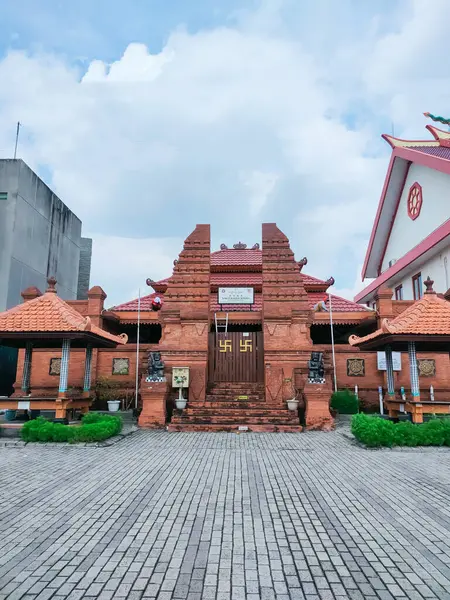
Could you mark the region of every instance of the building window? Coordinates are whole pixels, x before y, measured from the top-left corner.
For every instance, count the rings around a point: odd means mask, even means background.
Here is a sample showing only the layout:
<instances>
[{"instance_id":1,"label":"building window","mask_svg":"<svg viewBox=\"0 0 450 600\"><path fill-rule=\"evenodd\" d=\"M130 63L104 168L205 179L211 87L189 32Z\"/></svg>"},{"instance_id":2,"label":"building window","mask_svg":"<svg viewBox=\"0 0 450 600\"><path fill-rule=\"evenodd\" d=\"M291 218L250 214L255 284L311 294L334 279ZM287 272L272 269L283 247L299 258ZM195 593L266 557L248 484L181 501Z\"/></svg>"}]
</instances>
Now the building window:
<instances>
[{"instance_id":1,"label":"building window","mask_svg":"<svg viewBox=\"0 0 450 600\"><path fill-rule=\"evenodd\" d=\"M395 288L395 300L403 300L403 287L404 286L400 285Z\"/></svg>"},{"instance_id":2,"label":"building window","mask_svg":"<svg viewBox=\"0 0 450 600\"><path fill-rule=\"evenodd\" d=\"M5 192L0 192L0 201L5 200L6 202L7 198L7 193Z\"/></svg>"},{"instance_id":3,"label":"building window","mask_svg":"<svg viewBox=\"0 0 450 600\"><path fill-rule=\"evenodd\" d=\"M407 206L408 216L414 221L420 214L422 206L423 200L422 187L416 181L410 188L408 197Z\"/></svg>"},{"instance_id":4,"label":"building window","mask_svg":"<svg viewBox=\"0 0 450 600\"><path fill-rule=\"evenodd\" d=\"M420 272L412 277L413 293L414 300L418 300L423 297L422 296L422 276Z\"/></svg>"}]
</instances>

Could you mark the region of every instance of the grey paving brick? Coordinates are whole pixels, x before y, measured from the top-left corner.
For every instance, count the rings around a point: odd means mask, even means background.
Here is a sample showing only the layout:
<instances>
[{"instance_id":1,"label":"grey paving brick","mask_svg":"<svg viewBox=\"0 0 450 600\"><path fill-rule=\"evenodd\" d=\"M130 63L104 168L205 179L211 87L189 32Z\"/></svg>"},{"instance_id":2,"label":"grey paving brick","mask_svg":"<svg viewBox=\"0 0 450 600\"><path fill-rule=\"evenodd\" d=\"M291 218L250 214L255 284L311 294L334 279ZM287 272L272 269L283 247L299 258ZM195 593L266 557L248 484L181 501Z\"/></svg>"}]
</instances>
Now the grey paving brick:
<instances>
[{"instance_id":1,"label":"grey paving brick","mask_svg":"<svg viewBox=\"0 0 450 600\"><path fill-rule=\"evenodd\" d=\"M335 598L356 600L429 599L450 600L450 558L448 492L450 485L450 451L446 449L368 451L352 445L339 428L335 433L277 434L172 434L141 431L110 448L37 446L0 448L2 471L2 495L0 501L0 599L64 600L125 598L132 600L325 600ZM405 498L414 509L406 510Z\"/></svg>"}]
</instances>

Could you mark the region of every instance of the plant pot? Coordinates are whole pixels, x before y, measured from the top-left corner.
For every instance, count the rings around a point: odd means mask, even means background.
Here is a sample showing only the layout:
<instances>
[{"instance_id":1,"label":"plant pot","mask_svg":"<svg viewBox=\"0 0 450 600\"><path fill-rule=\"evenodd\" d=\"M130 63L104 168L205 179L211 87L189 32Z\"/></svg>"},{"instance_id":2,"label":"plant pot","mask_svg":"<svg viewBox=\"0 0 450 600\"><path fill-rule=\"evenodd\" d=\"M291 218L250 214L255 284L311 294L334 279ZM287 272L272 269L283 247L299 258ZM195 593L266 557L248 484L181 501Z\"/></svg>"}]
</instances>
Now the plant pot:
<instances>
[{"instance_id":1,"label":"plant pot","mask_svg":"<svg viewBox=\"0 0 450 600\"><path fill-rule=\"evenodd\" d=\"M298 400L287 400L287 406L289 410L293 411L297 411L299 403Z\"/></svg>"},{"instance_id":2,"label":"plant pot","mask_svg":"<svg viewBox=\"0 0 450 600\"><path fill-rule=\"evenodd\" d=\"M107 401L108 407L108 411L111 412L118 412L120 408L120 400L109 400L111 401Z\"/></svg>"},{"instance_id":3,"label":"plant pot","mask_svg":"<svg viewBox=\"0 0 450 600\"><path fill-rule=\"evenodd\" d=\"M187 400L185 399L177 399L175 400L176 408L179 410L183 410L185 409L187 404Z\"/></svg>"},{"instance_id":4,"label":"plant pot","mask_svg":"<svg viewBox=\"0 0 450 600\"><path fill-rule=\"evenodd\" d=\"M5 413L5 420L9 422L14 421L16 417L16 410L11 409L7 409Z\"/></svg>"}]
</instances>

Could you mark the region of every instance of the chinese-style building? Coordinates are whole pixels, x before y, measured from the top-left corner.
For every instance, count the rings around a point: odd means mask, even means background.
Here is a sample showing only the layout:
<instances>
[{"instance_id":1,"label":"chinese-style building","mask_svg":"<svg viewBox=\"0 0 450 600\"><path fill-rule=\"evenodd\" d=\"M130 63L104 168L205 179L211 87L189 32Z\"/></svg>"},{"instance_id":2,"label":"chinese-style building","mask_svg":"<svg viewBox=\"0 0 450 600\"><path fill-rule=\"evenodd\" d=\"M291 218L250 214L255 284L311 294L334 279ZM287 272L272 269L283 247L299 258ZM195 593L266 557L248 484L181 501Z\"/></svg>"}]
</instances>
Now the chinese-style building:
<instances>
[{"instance_id":1,"label":"chinese-style building","mask_svg":"<svg viewBox=\"0 0 450 600\"><path fill-rule=\"evenodd\" d=\"M385 371L376 352L363 350L348 344L351 334L362 338L377 330L383 320L395 317L411 305L412 301L393 301L391 289L382 288L377 291L373 310L329 293L334 279L321 280L303 273L308 260L296 260L286 237L274 223L262 225L262 244L248 247L242 243L210 252L210 225L198 225L188 237L169 277L159 282L147 280L153 289L151 294L105 310L106 293L99 287L91 288L87 299L65 303L93 326L115 337L113 346L93 348L89 361L91 387L110 382L120 387L124 395L133 393L137 380L139 385L140 425L152 427L168 425L170 431L236 430L241 426L254 431L299 431L302 425L308 428L329 428L332 424L329 407L335 371L337 388L357 387L362 404L377 406L379 386L386 387ZM32 397L57 395L61 351L41 343L34 348L31 372L27 374ZM449 385L449 353L418 353L420 381L424 398L432 382L436 397L446 395ZM73 344L68 367L68 387L82 390L86 374L84 350ZM184 391L188 406L182 411L173 408L179 390L172 388L173 367L189 367L189 388ZM308 364L312 352L321 352L324 358L325 378L320 384L309 378ZM148 375L149 355L160 353L166 381L152 380ZM407 363L393 374L395 388L410 385ZM17 379L23 380L25 350L20 350ZM25 304L41 294L34 287L23 293ZM52 331L51 319L42 319L42 338ZM330 316L332 316L335 350L334 371L332 356ZM288 409L287 400L299 399L300 411ZM94 401L94 408L107 408ZM0 328L0 343L5 334Z\"/></svg>"},{"instance_id":2,"label":"chinese-style building","mask_svg":"<svg viewBox=\"0 0 450 600\"><path fill-rule=\"evenodd\" d=\"M362 278L374 278L354 299L373 307L377 290L383 285L393 290L396 300L419 300L424 293L423 282L428 277L434 280L436 289L442 293L450 288L450 205L448 198L450 191L450 133L429 124L427 128L430 139L403 140L386 134L382 136L390 146L392 151L363 267ZM424 113L428 117L445 125L450 126L450 120Z\"/></svg>"}]
</instances>

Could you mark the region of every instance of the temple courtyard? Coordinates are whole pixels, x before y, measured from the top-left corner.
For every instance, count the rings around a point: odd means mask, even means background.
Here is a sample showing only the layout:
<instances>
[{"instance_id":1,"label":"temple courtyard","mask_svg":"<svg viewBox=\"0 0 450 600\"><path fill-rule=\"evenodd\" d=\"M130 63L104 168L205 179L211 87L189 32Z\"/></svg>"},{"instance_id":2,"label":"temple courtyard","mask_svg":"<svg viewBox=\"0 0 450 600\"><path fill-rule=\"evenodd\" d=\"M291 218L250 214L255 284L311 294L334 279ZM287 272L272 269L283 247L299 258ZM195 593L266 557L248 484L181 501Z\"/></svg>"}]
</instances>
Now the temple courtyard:
<instances>
[{"instance_id":1,"label":"temple courtyard","mask_svg":"<svg viewBox=\"0 0 450 600\"><path fill-rule=\"evenodd\" d=\"M443 449L366 450L352 443L345 426L332 433L277 434L175 433L140 431L109 447L25 446L0 448L0 599L22 599L141 598L205 600L286 600L346 598L365 600L450 598L450 450Z\"/></svg>"}]
</instances>

